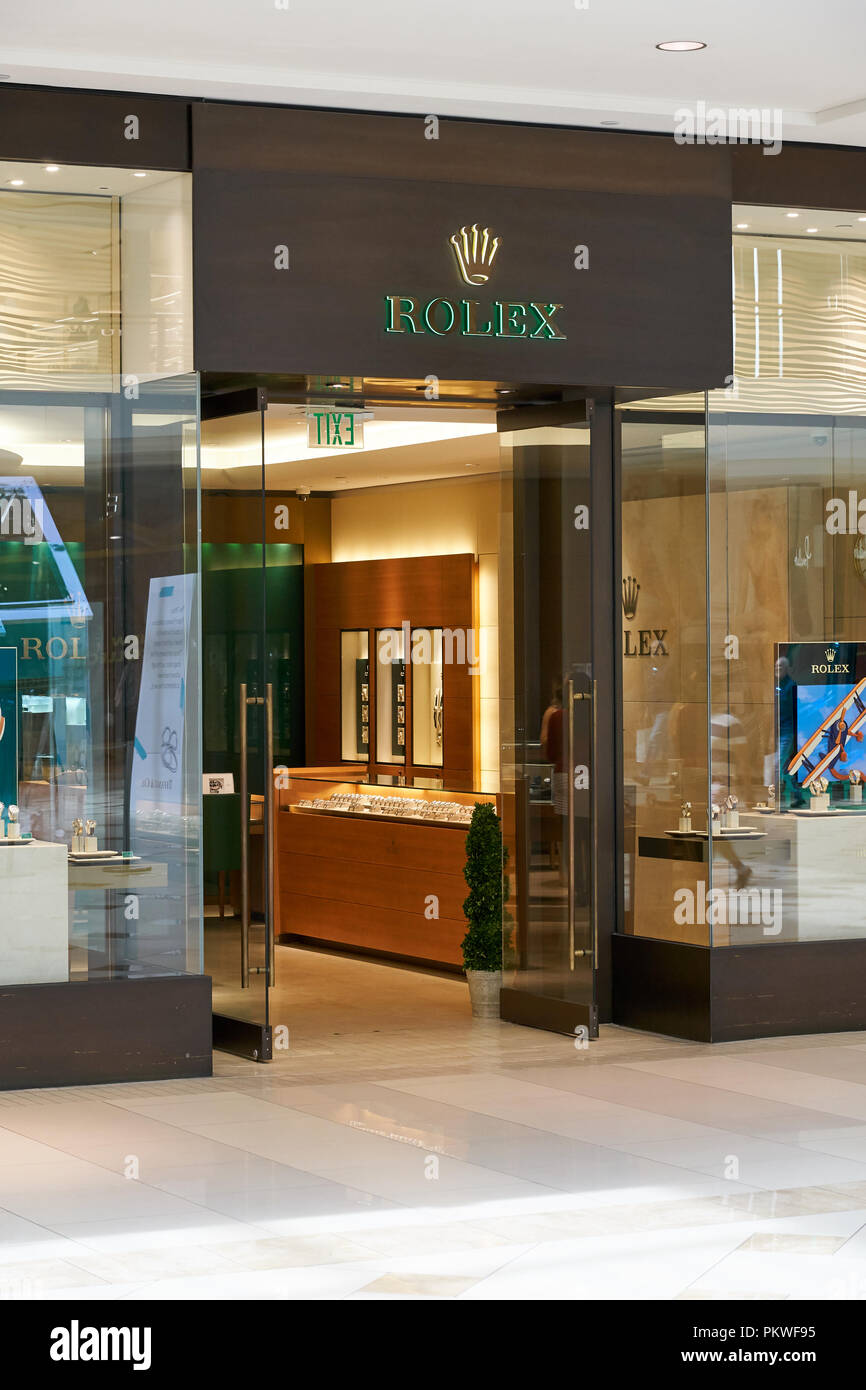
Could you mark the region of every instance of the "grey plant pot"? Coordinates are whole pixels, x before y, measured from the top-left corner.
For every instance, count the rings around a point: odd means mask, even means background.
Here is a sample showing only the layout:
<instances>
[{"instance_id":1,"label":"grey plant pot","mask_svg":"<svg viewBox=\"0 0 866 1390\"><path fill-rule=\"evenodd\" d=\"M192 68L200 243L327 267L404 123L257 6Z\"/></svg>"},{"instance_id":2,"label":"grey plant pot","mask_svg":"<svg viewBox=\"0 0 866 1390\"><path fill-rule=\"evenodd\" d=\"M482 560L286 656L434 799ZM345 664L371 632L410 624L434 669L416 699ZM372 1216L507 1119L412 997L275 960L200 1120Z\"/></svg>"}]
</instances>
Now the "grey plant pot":
<instances>
[{"instance_id":1,"label":"grey plant pot","mask_svg":"<svg viewBox=\"0 0 866 1390\"><path fill-rule=\"evenodd\" d=\"M466 969L473 1017L485 1019L498 1019L500 1015L500 991L502 983L502 970L484 971Z\"/></svg>"}]
</instances>

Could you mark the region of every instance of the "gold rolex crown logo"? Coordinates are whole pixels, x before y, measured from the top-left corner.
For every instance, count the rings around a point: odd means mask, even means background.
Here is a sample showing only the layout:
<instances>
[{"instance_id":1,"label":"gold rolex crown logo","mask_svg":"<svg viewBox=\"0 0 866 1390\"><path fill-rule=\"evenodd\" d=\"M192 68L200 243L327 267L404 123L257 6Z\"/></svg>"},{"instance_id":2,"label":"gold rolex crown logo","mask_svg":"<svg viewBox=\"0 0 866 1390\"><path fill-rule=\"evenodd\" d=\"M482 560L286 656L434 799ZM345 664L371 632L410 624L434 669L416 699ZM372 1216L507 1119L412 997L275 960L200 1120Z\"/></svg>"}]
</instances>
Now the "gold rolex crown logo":
<instances>
[{"instance_id":1,"label":"gold rolex crown logo","mask_svg":"<svg viewBox=\"0 0 866 1390\"><path fill-rule=\"evenodd\" d=\"M480 285L487 282L501 241L499 237L494 235L490 228L479 229L478 224L469 227L463 226L450 237L450 241L462 279L469 285Z\"/></svg>"},{"instance_id":2,"label":"gold rolex crown logo","mask_svg":"<svg viewBox=\"0 0 866 1390\"><path fill-rule=\"evenodd\" d=\"M623 609L625 617L630 620L635 617L640 589L640 585L633 576L628 576L622 580L622 597Z\"/></svg>"},{"instance_id":3,"label":"gold rolex crown logo","mask_svg":"<svg viewBox=\"0 0 866 1390\"><path fill-rule=\"evenodd\" d=\"M831 663L835 661L836 657L836 650L832 647L828 647L825 651L825 656L827 661Z\"/></svg>"}]
</instances>

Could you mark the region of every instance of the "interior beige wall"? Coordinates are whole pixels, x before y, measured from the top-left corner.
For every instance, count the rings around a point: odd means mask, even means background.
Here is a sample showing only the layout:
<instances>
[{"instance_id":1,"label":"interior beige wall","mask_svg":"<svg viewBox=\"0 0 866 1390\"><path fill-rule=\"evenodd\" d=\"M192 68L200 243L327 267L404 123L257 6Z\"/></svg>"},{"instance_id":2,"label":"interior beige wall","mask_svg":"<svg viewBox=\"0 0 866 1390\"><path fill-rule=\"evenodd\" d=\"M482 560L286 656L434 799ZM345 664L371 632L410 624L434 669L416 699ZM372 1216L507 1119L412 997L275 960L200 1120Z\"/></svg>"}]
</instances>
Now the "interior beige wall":
<instances>
[{"instance_id":1,"label":"interior beige wall","mask_svg":"<svg viewBox=\"0 0 866 1390\"><path fill-rule=\"evenodd\" d=\"M712 726L708 741L706 622L706 523L704 494L639 499L623 503L623 574L634 576L641 584L636 615L631 621L622 616L622 628L666 628L669 656L623 658L624 781L635 788L634 835L662 836L677 827L681 801L691 801L693 827L705 829L708 794L708 764L712 765L712 800L719 801L732 791L745 809L762 798L774 750L774 643L812 634L793 631L789 582L789 509L802 492L780 487L763 487L712 495L710 513ZM636 855L634 861L635 933L702 944L707 940L707 928L674 923L674 891L709 881L709 867Z\"/></svg>"},{"instance_id":2,"label":"interior beige wall","mask_svg":"<svg viewBox=\"0 0 866 1390\"><path fill-rule=\"evenodd\" d=\"M106 390L118 366L115 356L118 302L114 252L117 243L115 202L112 198L46 194L1 190L0 195L0 281L4 287L0 302L0 388Z\"/></svg>"},{"instance_id":3,"label":"interior beige wall","mask_svg":"<svg viewBox=\"0 0 866 1390\"><path fill-rule=\"evenodd\" d=\"M478 561L478 608L479 614L481 774L484 786L498 787L499 767L499 537L500 489L498 474L480 477L449 479L371 489L338 495L332 501L332 560L336 562L429 555L474 553Z\"/></svg>"}]
</instances>

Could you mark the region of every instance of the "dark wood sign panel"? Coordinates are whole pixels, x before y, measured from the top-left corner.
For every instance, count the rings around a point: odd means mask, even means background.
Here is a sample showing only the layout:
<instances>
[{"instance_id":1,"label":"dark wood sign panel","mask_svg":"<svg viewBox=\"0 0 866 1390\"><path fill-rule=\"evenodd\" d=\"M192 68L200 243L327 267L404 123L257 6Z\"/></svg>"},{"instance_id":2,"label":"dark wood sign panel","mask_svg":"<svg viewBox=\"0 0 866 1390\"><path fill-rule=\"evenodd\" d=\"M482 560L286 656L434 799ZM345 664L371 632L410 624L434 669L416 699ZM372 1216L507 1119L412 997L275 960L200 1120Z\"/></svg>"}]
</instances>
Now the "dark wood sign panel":
<instances>
[{"instance_id":1,"label":"dark wood sign panel","mask_svg":"<svg viewBox=\"0 0 866 1390\"><path fill-rule=\"evenodd\" d=\"M720 386L731 369L730 258L729 207L717 199L501 188L308 174L201 171L195 177L196 365L200 370L489 379L559 384L579 383L654 386ZM466 283L451 241L452 234L475 224L500 240L492 266L477 262L478 283ZM576 269L575 261L586 246L589 269ZM289 269L275 265L286 246Z\"/></svg>"},{"instance_id":2,"label":"dark wood sign panel","mask_svg":"<svg viewBox=\"0 0 866 1390\"><path fill-rule=\"evenodd\" d=\"M436 140L426 140L422 118L201 104L193 108L196 330L196 366L207 371L462 379L590 386L702 387L722 385L732 370L730 283L730 173L726 150L677 147L671 139L443 120ZM461 267L450 238L462 228L476 226L498 242L494 258ZM279 247L286 247L288 269L279 268Z\"/></svg>"},{"instance_id":3,"label":"dark wood sign panel","mask_svg":"<svg viewBox=\"0 0 866 1390\"><path fill-rule=\"evenodd\" d=\"M185 170L189 168L189 104L181 99L154 97L139 93L122 94L64 90L8 88L0 88L0 158L158 170Z\"/></svg>"}]
</instances>

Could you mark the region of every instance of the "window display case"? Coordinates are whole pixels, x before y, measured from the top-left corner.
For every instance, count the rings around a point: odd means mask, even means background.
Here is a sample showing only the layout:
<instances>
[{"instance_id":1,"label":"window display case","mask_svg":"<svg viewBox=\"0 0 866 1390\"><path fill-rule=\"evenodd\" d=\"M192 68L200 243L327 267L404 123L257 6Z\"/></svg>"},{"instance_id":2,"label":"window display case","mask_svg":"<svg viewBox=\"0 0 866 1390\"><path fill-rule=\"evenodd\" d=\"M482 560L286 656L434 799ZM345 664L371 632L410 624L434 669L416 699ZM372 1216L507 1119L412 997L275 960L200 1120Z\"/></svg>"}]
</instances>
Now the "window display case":
<instances>
[{"instance_id":1,"label":"window display case","mask_svg":"<svg viewBox=\"0 0 866 1390\"><path fill-rule=\"evenodd\" d=\"M412 760L415 765L430 767L442 767L444 762L443 645L442 627L413 629L411 636L412 662Z\"/></svg>"},{"instance_id":2,"label":"window display case","mask_svg":"<svg viewBox=\"0 0 866 1390\"><path fill-rule=\"evenodd\" d=\"M376 761L381 764L406 763L407 710L407 669L404 630L386 629L376 632Z\"/></svg>"},{"instance_id":3,"label":"window display case","mask_svg":"<svg viewBox=\"0 0 866 1390\"><path fill-rule=\"evenodd\" d=\"M341 632L341 756L349 762L365 762L369 759L371 711L370 690L369 635L366 630L351 630Z\"/></svg>"}]
</instances>

